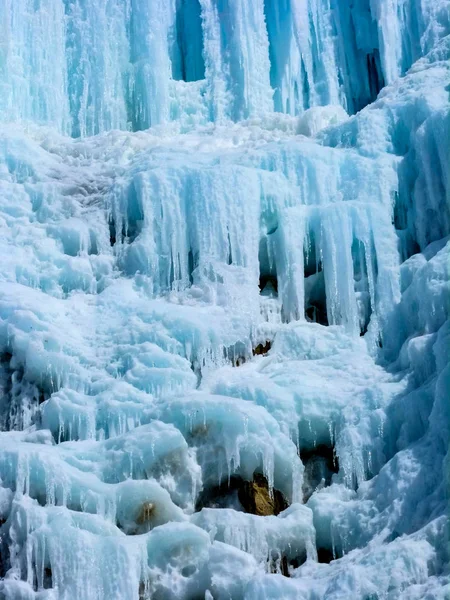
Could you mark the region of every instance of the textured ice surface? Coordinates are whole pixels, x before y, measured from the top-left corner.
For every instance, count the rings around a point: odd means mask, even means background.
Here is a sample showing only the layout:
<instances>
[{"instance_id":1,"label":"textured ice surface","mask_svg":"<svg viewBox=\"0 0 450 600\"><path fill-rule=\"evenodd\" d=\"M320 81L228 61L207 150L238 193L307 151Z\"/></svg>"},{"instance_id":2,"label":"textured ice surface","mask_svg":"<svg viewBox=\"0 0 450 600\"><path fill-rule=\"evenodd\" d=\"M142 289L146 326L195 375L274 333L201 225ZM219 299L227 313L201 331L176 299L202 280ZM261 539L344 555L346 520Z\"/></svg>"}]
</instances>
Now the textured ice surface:
<instances>
[{"instance_id":1,"label":"textured ice surface","mask_svg":"<svg viewBox=\"0 0 450 600\"><path fill-rule=\"evenodd\" d=\"M90 135L113 129L143 129L169 120L180 120L185 124L262 116L274 109L285 114L295 115L312 106L341 105L352 114L373 100L382 87L393 82L407 71L415 61L432 50L441 38L450 32L447 0L304 0L151 0L4 0L1 18L2 40L0 51L2 120L23 119L54 125L61 131L76 136Z\"/></svg>"},{"instance_id":2,"label":"textured ice surface","mask_svg":"<svg viewBox=\"0 0 450 600\"><path fill-rule=\"evenodd\" d=\"M448 0L69 0L3 0L0 13L0 596L6 600L398 600L444 600L450 593L448 541L450 338L448 315L450 300L450 25ZM250 493L260 494L253 511Z\"/></svg>"}]
</instances>

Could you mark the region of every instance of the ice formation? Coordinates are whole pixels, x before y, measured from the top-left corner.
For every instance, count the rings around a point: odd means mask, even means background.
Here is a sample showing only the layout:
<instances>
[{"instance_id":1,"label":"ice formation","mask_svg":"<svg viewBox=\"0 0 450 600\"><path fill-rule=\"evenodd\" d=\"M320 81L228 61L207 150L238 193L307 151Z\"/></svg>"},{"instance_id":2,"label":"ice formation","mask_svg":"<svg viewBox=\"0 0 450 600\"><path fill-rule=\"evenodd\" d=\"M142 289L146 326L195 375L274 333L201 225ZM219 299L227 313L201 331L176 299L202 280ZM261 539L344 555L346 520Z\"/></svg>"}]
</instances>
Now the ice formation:
<instances>
[{"instance_id":1,"label":"ice formation","mask_svg":"<svg viewBox=\"0 0 450 600\"><path fill-rule=\"evenodd\" d=\"M446 0L1 0L0 19L0 598L9 600L442 600L450 597L449 525L450 419L450 256L450 2Z\"/></svg>"}]
</instances>

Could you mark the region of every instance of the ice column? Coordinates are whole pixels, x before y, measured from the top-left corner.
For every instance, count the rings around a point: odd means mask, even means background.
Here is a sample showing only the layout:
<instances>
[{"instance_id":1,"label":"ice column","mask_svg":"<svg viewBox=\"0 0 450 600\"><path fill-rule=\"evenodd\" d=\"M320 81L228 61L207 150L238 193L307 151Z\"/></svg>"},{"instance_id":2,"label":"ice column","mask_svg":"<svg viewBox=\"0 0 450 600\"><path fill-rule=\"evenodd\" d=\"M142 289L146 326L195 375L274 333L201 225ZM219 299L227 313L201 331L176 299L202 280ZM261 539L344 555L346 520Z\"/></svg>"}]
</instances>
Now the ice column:
<instances>
[{"instance_id":1,"label":"ice column","mask_svg":"<svg viewBox=\"0 0 450 600\"><path fill-rule=\"evenodd\" d=\"M206 74L209 84L212 120L219 121L226 117L236 120L270 112L273 106L272 95L269 78L270 69L267 32L264 16L263 0L200 0L202 9Z\"/></svg>"}]
</instances>

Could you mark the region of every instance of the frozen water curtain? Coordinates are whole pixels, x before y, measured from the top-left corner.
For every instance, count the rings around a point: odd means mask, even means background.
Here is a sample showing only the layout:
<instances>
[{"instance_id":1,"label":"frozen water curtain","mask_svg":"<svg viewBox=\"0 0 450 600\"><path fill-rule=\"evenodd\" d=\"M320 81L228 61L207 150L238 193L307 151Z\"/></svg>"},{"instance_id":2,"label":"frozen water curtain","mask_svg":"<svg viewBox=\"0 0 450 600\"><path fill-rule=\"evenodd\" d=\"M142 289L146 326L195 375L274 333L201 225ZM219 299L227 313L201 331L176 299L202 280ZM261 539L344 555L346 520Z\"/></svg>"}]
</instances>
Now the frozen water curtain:
<instances>
[{"instance_id":1,"label":"frozen water curtain","mask_svg":"<svg viewBox=\"0 0 450 600\"><path fill-rule=\"evenodd\" d=\"M446 0L0 0L0 599L13 600L445 600L450 592L449 532L450 334L450 2Z\"/></svg>"}]
</instances>

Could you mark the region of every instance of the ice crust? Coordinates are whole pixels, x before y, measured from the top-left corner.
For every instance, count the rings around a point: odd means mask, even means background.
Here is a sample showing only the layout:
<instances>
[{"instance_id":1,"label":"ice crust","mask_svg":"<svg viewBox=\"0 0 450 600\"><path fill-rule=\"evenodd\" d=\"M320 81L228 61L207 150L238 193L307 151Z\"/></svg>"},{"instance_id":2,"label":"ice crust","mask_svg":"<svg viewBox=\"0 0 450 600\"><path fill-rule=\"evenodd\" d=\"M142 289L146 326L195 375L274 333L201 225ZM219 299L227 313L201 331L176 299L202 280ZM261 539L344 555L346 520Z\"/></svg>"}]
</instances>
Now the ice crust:
<instances>
[{"instance_id":1,"label":"ice crust","mask_svg":"<svg viewBox=\"0 0 450 600\"><path fill-rule=\"evenodd\" d=\"M4 0L0 13L0 535L0 598L7 600L398 600L445 600L450 593L449 533L450 411L450 264L450 6L448 0L107 0ZM289 507L275 516L245 513L236 486L265 478L269 498L281 493Z\"/></svg>"}]
</instances>

